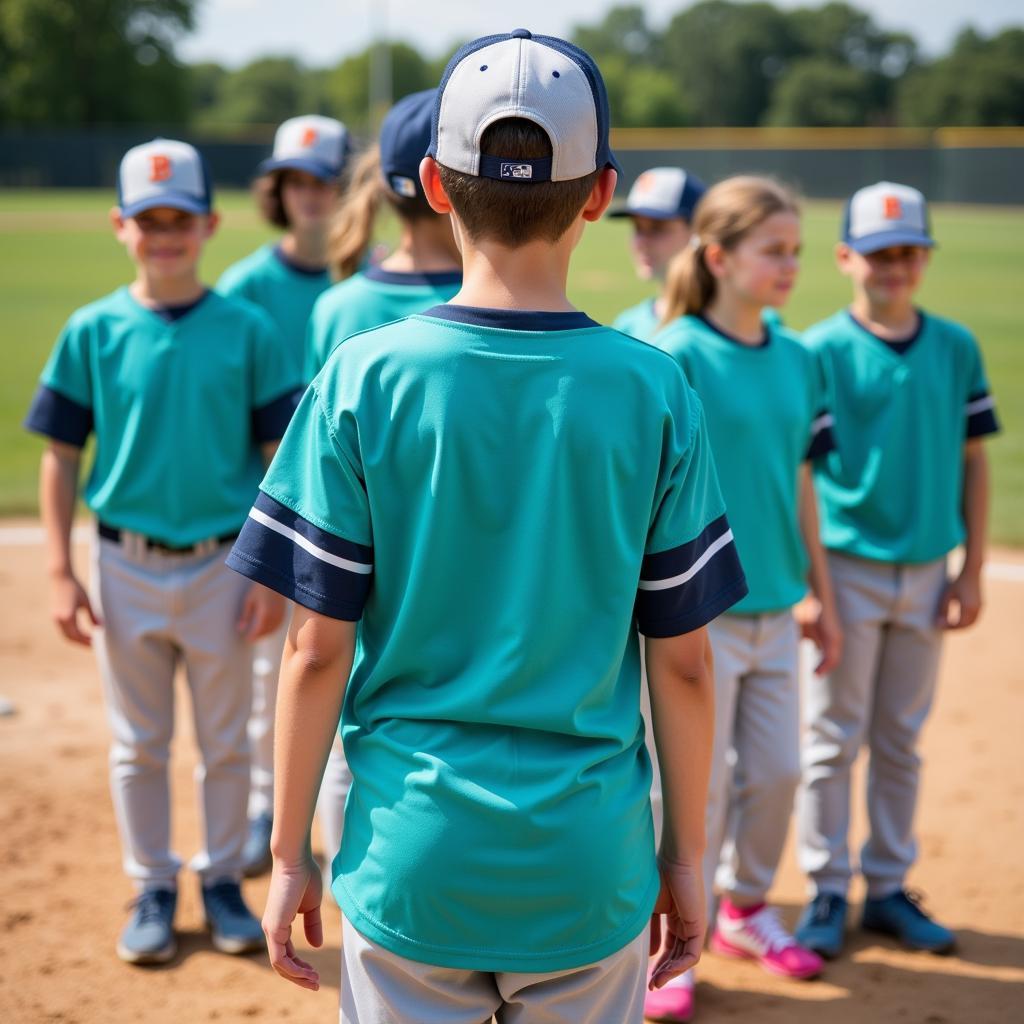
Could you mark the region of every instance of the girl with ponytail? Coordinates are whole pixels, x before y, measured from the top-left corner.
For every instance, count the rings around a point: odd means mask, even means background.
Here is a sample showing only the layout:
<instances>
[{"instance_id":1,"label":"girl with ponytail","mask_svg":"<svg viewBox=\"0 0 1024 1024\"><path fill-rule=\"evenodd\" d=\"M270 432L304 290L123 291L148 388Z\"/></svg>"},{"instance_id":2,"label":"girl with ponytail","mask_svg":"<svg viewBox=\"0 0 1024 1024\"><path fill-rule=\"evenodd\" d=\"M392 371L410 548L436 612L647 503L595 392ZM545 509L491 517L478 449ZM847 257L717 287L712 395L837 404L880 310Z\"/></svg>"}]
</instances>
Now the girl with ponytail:
<instances>
[{"instance_id":1,"label":"girl with ponytail","mask_svg":"<svg viewBox=\"0 0 1024 1024\"><path fill-rule=\"evenodd\" d=\"M328 264L338 283L318 299L310 321L306 345L306 379L316 376L335 347L349 336L447 301L461 286L461 261L448 218L434 213L427 204L419 180L418 166L430 143L430 123L436 90L431 89L405 97L390 110L382 123L379 142L363 154L356 163L350 185L332 223L328 240ZM395 251L378 264L366 266L378 217L386 205L397 217L402 230Z\"/></svg>"},{"instance_id":2,"label":"girl with ponytail","mask_svg":"<svg viewBox=\"0 0 1024 1024\"><path fill-rule=\"evenodd\" d=\"M818 672L829 671L840 659L841 634L818 528L810 463L833 448L823 377L815 357L792 332L764 320L764 310L782 307L796 280L801 242L799 211L791 191L771 179L748 176L729 178L709 189L698 206L690 245L674 258L667 275L663 326L652 342L676 358L702 401L729 519L749 586L749 595L708 626L715 662L716 728L708 805L704 880L710 908L714 886L722 897L710 946L723 954L757 960L771 972L799 980L817 975L824 965L816 954L798 945L766 901L781 856L800 772L798 673L799 630L792 611L810 587L817 601L804 631L822 650ZM676 996L693 1000L691 989Z\"/></svg>"}]
</instances>

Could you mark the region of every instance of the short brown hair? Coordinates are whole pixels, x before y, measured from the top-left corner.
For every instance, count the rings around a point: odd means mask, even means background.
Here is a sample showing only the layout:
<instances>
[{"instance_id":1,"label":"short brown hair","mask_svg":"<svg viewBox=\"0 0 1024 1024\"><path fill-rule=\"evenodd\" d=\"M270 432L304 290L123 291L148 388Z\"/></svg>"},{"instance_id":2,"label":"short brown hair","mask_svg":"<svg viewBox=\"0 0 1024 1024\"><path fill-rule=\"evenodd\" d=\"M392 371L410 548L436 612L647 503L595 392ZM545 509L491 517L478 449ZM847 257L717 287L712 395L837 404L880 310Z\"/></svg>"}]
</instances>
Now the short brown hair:
<instances>
[{"instance_id":1,"label":"short brown hair","mask_svg":"<svg viewBox=\"0 0 1024 1024\"><path fill-rule=\"evenodd\" d=\"M439 164L440 180L456 214L471 238L493 240L512 248L537 240L556 242L574 221L587 201L600 174L599 169L576 180L538 182L503 181L461 173ZM494 122L483 132L480 145L481 154L516 159L538 159L552 156L552 147L546 132L536 124L523 118L506 118Z\"/></svg>"},{"instance_id":2,"label":"short brown hair","mask_svg":"<svg viewBox=\"0 0 1024 1024\"><path fill-rule=\"evenodd\" d=\"M290 227L282 197L283 182L288 168L282 168L259 177L253 182L252 191L257 207L263 219L273 226L286 230ZM345 176L337 179L336 186L339 196L343 193L345 185Z\"/></svg>"}]
</instances>

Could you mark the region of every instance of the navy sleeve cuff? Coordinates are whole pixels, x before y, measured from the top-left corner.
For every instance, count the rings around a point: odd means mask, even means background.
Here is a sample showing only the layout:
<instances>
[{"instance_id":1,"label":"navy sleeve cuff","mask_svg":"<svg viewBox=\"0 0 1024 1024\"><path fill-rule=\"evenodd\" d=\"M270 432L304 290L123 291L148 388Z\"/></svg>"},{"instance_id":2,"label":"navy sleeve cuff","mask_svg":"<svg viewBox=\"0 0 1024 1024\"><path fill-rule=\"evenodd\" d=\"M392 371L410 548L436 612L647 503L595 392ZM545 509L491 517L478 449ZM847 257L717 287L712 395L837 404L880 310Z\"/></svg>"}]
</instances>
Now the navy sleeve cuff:
<instances>
[{"instance_id":1,"label":"navy sleeve cuff","mask_svg":"<svg viewBox=\"0 0 1024 1024\"><path fill-rule=\"evenodd\" d=\"M639 631L649 637L670 637L693 631L708 623L744 597L748 589L726 516L722 515L706 527L696 539L673 549L646 556L642 565L635 612Z\"/></svg>"},{"instance_id":2,"label":"navy sleeve cuff","mask_svg":"<svg viewBox=\"0 0 1024 1024\"><path fill-rule=\"evenodd\" d=\"M35 395L24 423L26 429L64 443L78 447L83 447L92 430L94 421L92 409L73 400L45 385L40 385Z\"/></svg>"},{"instance_id":3,"label":"navy sleeve cuff","mask_svg":"<svg viewBox=\"0 0 1024 1024\"><path fill-rule=\"evenodd\" d=\"M346 540L321 529L261 491L226 561L230 568L312 610L335 619L357 621L361 618L372 580L372 549Z\"/></svg>"},{"instance_id":4,"label":"navy sleeve cuff","mask_svg":"<svg viewBox=\"0 0 1024 1024\"><path fill-rule=\"evenodd\" d=\"M989 393L981 392L970 397L965 407L966 423L966 437L970 439L996 433L1000 430L1000 425L995 413L995 400Z\"/></svg>"},{"instance_id":5,"label":"navy sleeve cuff","mask_svg":"<svg viewBox=\"0 0 1024 1024\"><path fill-rule=\"evenodd\" d=\"M301 388L287 393L252 411L252 423L253 435L258 443L278 441L282 438L303 393Z\"/></svg>"},{"instance_id":6,"label":"navy sleeve cuff","mask_svg":"<svg viewBox=\"0 0 1024 1024\"><path fill-rule=\"evenodd\" d=\"M822 410L815 418L811 425L811 432L809 444L804 457L805 461L821 457L836 449L836 445L832 428L834 424L834 419L831 413Z\"/></svg>"}]
</instances>

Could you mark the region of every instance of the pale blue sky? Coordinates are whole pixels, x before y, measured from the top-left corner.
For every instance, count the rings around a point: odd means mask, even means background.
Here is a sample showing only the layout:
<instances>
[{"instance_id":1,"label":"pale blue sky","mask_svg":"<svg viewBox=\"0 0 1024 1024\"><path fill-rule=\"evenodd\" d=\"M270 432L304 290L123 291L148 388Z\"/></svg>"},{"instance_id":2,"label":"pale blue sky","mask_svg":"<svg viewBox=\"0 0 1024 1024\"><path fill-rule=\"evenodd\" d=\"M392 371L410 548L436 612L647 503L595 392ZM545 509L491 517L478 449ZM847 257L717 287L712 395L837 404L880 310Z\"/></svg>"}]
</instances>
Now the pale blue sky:
<instances>
[{"instance_id":1,"label":"pale blue sky","mask_svg":"<svg viewBox=\"0 0 1024 1024\"><path fill-rule=\"evenodd\" d=\"M331 65L349 53L360 51L385 24L388 36L412 41L422 52L436 55L446 51L453 41L522 26L544 34L565 35L576 23L594 23L616 0L516 0L506 6L479 0L448 0L432 3L421 0L200 0L198 30L181 43L177 51L185 61L214 60L234 67L266 54L296 55L310 65ZM880 25L913 33L928 53L942 52L966 23L988 34L1010 24L1024 25L1024 6L1017 0L884 0L850 0L857 6L870 11ZM644 5L654 26L665 23L687 0L645 0ZM825 0L774 0L780 7L821 6Z\"/></svg>"}]
</instances>

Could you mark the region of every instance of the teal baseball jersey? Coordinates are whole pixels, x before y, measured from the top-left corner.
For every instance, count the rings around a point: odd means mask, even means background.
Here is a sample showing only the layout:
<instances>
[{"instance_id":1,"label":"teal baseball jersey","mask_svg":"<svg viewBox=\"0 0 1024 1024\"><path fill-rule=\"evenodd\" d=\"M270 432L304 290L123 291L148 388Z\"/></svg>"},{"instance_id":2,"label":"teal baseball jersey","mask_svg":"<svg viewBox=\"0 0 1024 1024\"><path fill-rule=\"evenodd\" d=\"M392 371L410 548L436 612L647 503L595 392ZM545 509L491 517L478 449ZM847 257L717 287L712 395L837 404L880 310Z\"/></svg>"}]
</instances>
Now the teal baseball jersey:
<instances>
[{"instance_id":1,"label":"teal baseball jersey","mask_svg":"<svg viewBox=\"0 0 1024 1024\"><path fill-rule=\"evenodd\" d=\"M44 370L26 424L30 430L80 448L92 432L96 437L95 456L85 488L85 501L102 522L178 547L237 531L246 518L263 473L259 443L281 439L301 388L298 373L277 341L267 316L251 304L208 291L198 303L181 310L155 311L138 304L126 286L72 314Z\"/></svg>"},{"instance_id":2,"label":"teal baseball jersey","mask_svg":"<svg viewBox=\"0 0 1024 1024\"><path fill-rule=\"evenodd\" d=\"M301 372L305 359L305 343L308 322L316 299L331 286L331 282L326 267L314 270L301 267L290 261L279 245L267 244L226 270L216 285L217 290L226 295L242 297L259 306L268 313L278 329L279 335L296 367Z\"/></svg>"},{"instance_id":3,"label":"teal baseball jersey","mask_svg":"<svg viewBox=\"0 0 1024 1024\"><path fill-rule=\"evenodd\" d=\"M333 887L345 915L362 934L402 957L454 968L493 971L556 971L591 963L617 951L645 928L659 889L649 799L651 776L640 712L638 629L652 636L691 632L722 612L746 592L706 439L702 407L676 365L664 353L576 314L441 307L355 336L337 348L303 399L227 564L317 612L360 622L358 650L343 704L342 733L353 778Z\"/></svg>"},{"instance_id":4,"label":"teal baseball jersey","mask_svg":"<svg viewBox=\"0 0 1024 1024\"><path fill-rule=\"evenodd\" d=\"M305 367L306 379L311 379L318 373L335 347L351 335L422 311L451 298L461 288L461 271L430 273L400 273L371 267L337 284L317 301L308 327Z\"/></svg>"},{"instance_id":5,"label":"teal baseball jersey","mask_svg":"<svg viewBox=\"0 0 1024 1024\"><path fill-rule=\"evenodd\" d=\"M966 327L930 314L920 313L917 334L893 346L871 333L844 310L806 331L805 342L822 360L836 422L836 451L815 466L823 542L830 549L877 561L921 563L940 558L965 538L961 507L965 440L995 433L999 428L978 345Z\"/></svg>"},{"instance_id":6,"label":"teal baseball jersey","mask_svg":"<svg viewBox=\"0 0 1024 1024\"><path fill-rule=\"evenodd\" d=\"M803 460L820 458L833 448L831 415L828 410L823 375L817 359L789 330L766 326L764 343L750 347L722 332L705 319L689 315L674 322L657 335L654 342L678 361L706 409L709 437L736 542L749 585L749 594L730 610L735 613L754 614L787 609L805 595L808 558L799 529L798 508L798 473Z\"/></svg>"},{"instance_id":7,"label":"teal baseball jersey","mask_svg":"<svg viewBox=\"0 0 1024 1024\"><path fill-rule=\"evenodd\" d=\"M656 299L650 299L624 310L614 321L612 327L643 341L653 342L659 330L660 319L656 310ZM778 310L767 306L762 313L762 320L768 326L782 326L782 318Z\"/></svg>"}]
</instances>

